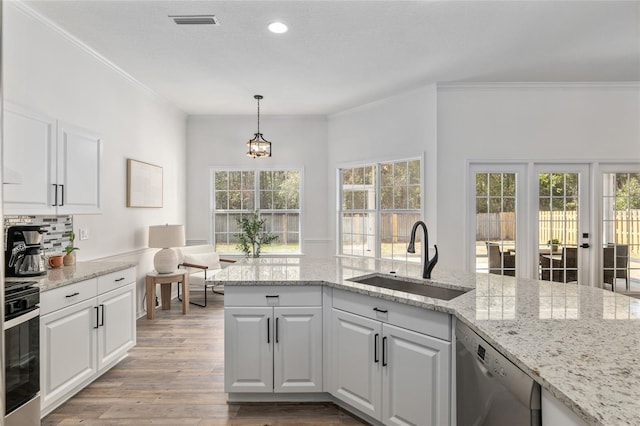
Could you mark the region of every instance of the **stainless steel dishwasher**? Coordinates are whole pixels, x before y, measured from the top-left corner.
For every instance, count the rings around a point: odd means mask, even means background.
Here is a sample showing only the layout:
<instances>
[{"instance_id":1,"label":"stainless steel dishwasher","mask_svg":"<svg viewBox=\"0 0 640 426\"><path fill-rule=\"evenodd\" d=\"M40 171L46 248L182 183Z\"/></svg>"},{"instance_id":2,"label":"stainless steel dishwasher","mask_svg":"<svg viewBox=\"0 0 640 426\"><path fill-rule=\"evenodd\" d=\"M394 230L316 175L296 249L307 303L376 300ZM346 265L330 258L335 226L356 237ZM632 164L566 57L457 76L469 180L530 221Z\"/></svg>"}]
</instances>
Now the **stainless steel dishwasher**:
<instances>
[{"instance_id":1,"label":"stainless steel dishwasher","mask_svg":"<svg viewBox=\"0 0 640 426\"><path fill-rule=\"evenodd\" d=\"M500 425L521 426L541 426L541 393L540 386L461 321L456 321L456 362L457 426Z\"/></svg>"}]
</instances>

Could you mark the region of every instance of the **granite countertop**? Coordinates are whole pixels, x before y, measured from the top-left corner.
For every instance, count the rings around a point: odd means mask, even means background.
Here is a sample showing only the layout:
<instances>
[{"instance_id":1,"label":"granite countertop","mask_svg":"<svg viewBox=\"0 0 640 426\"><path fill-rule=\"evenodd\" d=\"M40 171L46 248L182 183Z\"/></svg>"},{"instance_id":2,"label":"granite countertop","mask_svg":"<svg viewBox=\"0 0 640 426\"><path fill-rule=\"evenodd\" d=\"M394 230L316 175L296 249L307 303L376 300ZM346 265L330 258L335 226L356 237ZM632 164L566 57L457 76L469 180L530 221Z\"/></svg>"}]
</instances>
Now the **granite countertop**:
<instances>
[{"instance_id":1,"label":"granite countertop","mask_svg":"<svg viewBox=\"0 0 640 426\"><path fill-rule=\"evenodd\" d=\"M449 302L347 281L351 278L376 272L423 281L421 265L406 262L340 258L322 259L287 258L261 258L244 260L224 269L216 275L216 281L228 285L326 285L451 314L469 326L580 417L590 424L613 425L640 425L640 304L640 300L596 288L487 274L465 273L434 268L431 282L446 287L471 290Z\"/></svg>"},{"instance_id":2,"label":"granite countertop","mask_svg":"<svg viewBox=\"0 0 640 426\"><path fill-rule=\"evenodd\" d=\"M9 277L5 278L5 282L28 281L36 281L41 291L46 291L78 282L126 269L137 266L135 263L125 262L97 261L91 261L87 262L78 262L74 265L66 266L59 268L51 269L47 269L47 275L31 277Z\"/></svg>"}]
</instances>

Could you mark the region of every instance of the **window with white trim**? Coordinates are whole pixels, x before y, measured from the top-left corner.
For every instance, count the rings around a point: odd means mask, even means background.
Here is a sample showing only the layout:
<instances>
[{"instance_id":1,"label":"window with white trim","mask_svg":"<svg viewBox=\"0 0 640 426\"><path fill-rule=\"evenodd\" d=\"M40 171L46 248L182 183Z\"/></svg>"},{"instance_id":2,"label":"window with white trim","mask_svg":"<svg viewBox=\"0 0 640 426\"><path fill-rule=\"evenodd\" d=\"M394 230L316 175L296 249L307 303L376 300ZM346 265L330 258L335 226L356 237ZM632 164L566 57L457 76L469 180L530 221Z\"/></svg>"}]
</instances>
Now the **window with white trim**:
<instances>
[{"instance_id":1,"label":"window with white trim","mask_svg":"<svg viewBox=\"0 0 640 426\"><path fill-rule=\"evenodd\" d=\"M301 228L301 209L300 204L302 170L212 170L212 210L211 214L213 234L213 243L217 252L227 254L241 253L237 247L238 219L258 208L261 218L265 220L265 230L278 236L277 241L262 248L263 254L299 254L301 250L300 242Z\"/></svg>"},{"instance_id":2,"label":"window with white trim","mask_svg":"<svg viewBox=\"0 0 640 426\"><path fill-rule=\"evenodd\" d=\"M339 254L353 256L420 261L420 237L417 242L416 254L406 253L412 226L422 216L422 161L418 158L412 159L378 163L339 169L339 192L341 201L339 209L339 227L340 231Z\"/></svg>"}]
</instances>

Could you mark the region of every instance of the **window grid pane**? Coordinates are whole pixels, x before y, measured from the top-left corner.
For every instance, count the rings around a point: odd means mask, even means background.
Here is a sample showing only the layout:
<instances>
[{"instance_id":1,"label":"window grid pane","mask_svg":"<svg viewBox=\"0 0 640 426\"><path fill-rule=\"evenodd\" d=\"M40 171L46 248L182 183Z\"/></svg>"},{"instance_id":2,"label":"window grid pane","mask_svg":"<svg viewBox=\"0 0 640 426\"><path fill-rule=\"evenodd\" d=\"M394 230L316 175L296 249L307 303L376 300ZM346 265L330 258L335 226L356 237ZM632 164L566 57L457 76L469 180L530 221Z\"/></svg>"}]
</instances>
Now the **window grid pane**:
<instances>
[{"instance_id":1,"label":"window grid pane","mask_svg":"<svg viewBox=\"0 0 640 426\"><path fill-rule=\"evenodd\" d=\"M601 254L602 258L601 284L603 288L616 292L637 291L633 284L640 280L640 173L619 172L617 173L604 173L602 183L603 187L602 238L603 246Z\"/></svg>"},{"instance_id":2,"label":"window grid pane","mask_svg":"<svg viewBox=\"0 0 640 426\"><path fill-rule=\"evenodd\" d=\"M380 256L381 258L409 260L420 262L421 257L420 240L416 254L406 253L411 228L416 221L420 219L422 210L421 195L422 190L421 179L421 160L414 159L407 161L388 162L344 169L340 169L340 197L341 201L339 218L341 233L339 254L355 256L371 257ZM379 173L380 181L376 179Z\"/></svg>"},{"instance_id":3,"label":"window grid pane","mask_svg":"<svg viewBox=\"0 0 640 426\"><path fill-rule=\"evenodd\" d=\"M214 203L212 215L213 227L213 238L216 251L222 253L241 253L237 247L239 228L237 222L242 216L253 211L256 206L260 206L260 217L265 220L265 230L278 236L277 241L262 248L262 253L301 253L300 242L301 227L300 214L300 171L287 170L281 171L228 171L220 170L213 173L212 188Z\"/></svg>"},{"instance_id":4,"label":"window grid pane","mask_svg":"<svg viewBox=\"0 0 640 426\"><path fill-rule=\"evenodd\" d=\"M503 275L515 276L516 268L515 260L516 228L515 192L516 178L516 173L488 172L476 173L475 180L476 206L476 271L481 272L486 272Z\"/></svg>"}]
</instances>

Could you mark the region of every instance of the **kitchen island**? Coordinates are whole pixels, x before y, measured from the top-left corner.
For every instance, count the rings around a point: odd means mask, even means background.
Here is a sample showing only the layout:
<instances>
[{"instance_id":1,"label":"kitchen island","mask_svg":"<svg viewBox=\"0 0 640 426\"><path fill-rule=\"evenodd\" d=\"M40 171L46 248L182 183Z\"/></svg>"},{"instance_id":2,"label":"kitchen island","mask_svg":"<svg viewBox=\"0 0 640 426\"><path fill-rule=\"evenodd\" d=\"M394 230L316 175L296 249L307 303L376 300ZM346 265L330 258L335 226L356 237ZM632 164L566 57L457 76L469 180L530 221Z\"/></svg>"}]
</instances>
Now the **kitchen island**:
<instances>
[{"instance_id":1,"label":"kitchen island","mask_svg":"<svg viewBox=\"0 0 640 426\"><path fill-rule=\"evenodd\" d=\"M225 269L216 276L216 281L229 286L288 286L320 285L450 314L468 325L579 417L590 424L615 425L640 425L640 343L640 300L595 288L488 274L463 273L435 267L431 282L441 286L470 290L465 294L449 301L445 301L352 282L348 280L374 272L421 280L421 265L397 261L378 261L367 259L347 259L262 258L245 260Z\"/></svg>"}]
</instances>

